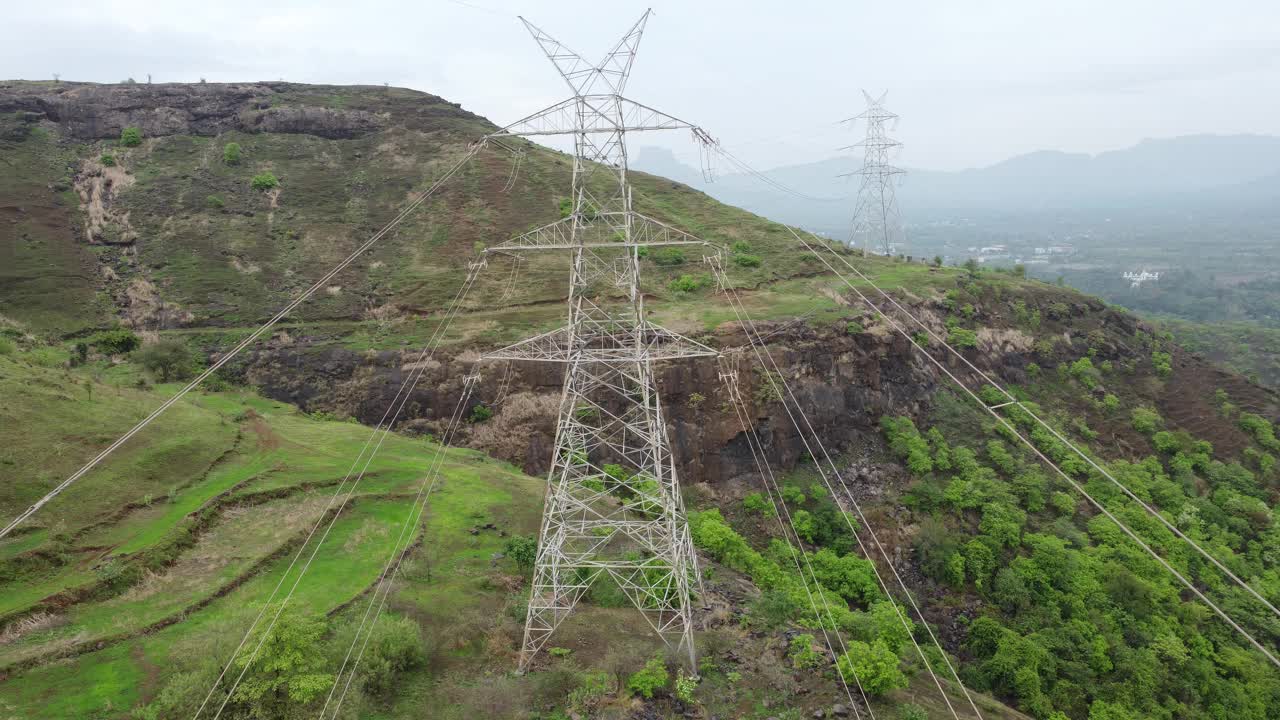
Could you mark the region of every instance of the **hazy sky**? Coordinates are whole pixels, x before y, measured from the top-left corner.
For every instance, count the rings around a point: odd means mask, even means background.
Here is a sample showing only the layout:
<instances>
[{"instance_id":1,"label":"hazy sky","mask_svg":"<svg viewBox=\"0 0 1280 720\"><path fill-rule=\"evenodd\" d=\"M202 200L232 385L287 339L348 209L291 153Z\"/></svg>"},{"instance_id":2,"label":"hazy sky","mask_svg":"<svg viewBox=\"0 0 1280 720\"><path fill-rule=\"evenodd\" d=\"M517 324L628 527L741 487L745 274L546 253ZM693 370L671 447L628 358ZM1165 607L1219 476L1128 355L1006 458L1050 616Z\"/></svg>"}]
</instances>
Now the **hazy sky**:
<instances>
[{"instance_id":1,"label":"hazy sky","mask_svg":"<svg viewBox=\"0 0 1280 720\"><path fill-rule=\"evenodd\" d=\"M395 84L433 92L503 124L561 99L568 91L514 16L519 13L590 60L600 57L650 4L654 9L626 95L705 127L735 153L761 168L830 157L858 133L835 123L862 110L861 88L889 90L888 107L903 116L895 135L905 143L900 165L947 169L988 164L1022 152L1043 149L1095 152L1130 145L1144 138L1208 132L1280 134L1280 5L1273 0L1250 2L1157 0L991 1L774 2L449 0L337 2L333 0L162 2L64 0L58 3L17 3L5 10L5 42L0 47L0 77L117 81L127 77L165 81L286 79L299 82ZM686 134L670 133L632 144L662 144L695 163L697 155Z\"/></svg>"}]
</instances>

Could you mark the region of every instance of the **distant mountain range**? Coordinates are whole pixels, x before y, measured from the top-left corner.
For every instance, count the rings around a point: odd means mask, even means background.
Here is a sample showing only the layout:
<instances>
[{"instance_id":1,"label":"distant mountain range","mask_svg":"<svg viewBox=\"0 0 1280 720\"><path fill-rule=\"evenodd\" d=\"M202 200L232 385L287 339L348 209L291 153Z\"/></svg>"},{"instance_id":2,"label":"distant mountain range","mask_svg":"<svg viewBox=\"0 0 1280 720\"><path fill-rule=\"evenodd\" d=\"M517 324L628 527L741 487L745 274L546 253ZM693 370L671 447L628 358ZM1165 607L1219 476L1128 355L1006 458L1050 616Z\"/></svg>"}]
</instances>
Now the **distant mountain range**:
<instances>
[{"instance_id":1,"label":"distant mountain range","mask_svg":"<svg viewBox=\"0 0 1280 720\"><path fill-rule=\"evenodd\" d=\"M1183 212L1190 210L1238 209L1253 212L1280 209L1280 137L1253 135L1195 135L1144 141L1132 147L1093 155L1045 150L1017 156L990 166L959 171L907 170L898 192L900 210L909 222L963 214L1033 214L1042 212L1083 211ZM762 171L768 176L812 199L783 194L748 174L725 174L706 184L700 171L682 163L664 149L644 147L639 149L635 169L668 177L704 191L715 198L776 219L840 233L848 226L858 180L837 177L857 169L861 159L852 155Z\"/></svg>"}]
</instances>

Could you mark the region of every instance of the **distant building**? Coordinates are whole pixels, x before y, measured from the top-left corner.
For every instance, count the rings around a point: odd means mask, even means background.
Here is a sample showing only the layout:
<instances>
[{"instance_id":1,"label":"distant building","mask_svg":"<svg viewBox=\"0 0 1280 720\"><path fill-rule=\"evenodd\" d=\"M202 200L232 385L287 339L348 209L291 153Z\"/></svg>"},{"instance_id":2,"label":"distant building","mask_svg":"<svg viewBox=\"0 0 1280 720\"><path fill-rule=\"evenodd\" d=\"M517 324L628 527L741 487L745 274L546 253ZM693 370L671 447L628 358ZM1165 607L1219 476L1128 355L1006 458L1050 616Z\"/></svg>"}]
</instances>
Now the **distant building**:
<instances>
[{"instance_id":1,"label":"distant building","mask_svg":"<svg viewBox=\"0 0 1280 720\"><path fill-rule=\"evenodd\" d=\"M1130 281L1132 288L1139 288L1144 282L1154 282L1158 281L1160 275L1159 271L1154 273L1143 270L1139 272L1127 271L1122 274L1123 278Z\"/></svg>"}]
</instances>

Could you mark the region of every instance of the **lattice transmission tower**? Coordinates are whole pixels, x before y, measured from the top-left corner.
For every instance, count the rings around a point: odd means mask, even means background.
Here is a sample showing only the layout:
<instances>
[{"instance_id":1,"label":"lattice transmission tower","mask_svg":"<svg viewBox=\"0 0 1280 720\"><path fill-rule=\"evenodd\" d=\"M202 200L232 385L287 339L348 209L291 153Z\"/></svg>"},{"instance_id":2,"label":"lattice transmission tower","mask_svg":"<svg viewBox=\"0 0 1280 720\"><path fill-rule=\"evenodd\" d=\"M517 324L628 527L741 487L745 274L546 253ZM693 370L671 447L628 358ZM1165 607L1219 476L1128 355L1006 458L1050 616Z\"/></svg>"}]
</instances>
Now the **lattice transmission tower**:
<instances>
[{"instance_id":1,"label":"lattice transmission tower","mask_svg":"<svg viewBox=\"0 0 1280 720\"><path fill-rule=\"evenodd\" d=\"M906 239L897 205L895 189L897 177L906 172L892 164L891 156L902 143L888 136L885 126L891 122L896 125L897 115L885 109L883 105L887 92L874 99L864 89L863 94L868 106L864 112L844 122L866 121L865 140L842 149L864 149L864 160L861 169L844 176L860 176L861 181L854 213L850 245L854 247L862 247L864 251L887 255L907 254Z\"/></svg>"},{"instance_id":2,"label":"lattice transmission tower","mask_svg":"<svg viewBox=\"0 0 1280 720\"><path fill-rule=\"evenodd\" d=\"M612 578L667 643L688 654L689 666L695 669L690 595L699 576L653 370L656 361L718 355L717 351L647 321L640 284L642 248L710 244L633 210L627 175L627 132L689 128L704 143L710 139L696 126L622 97L649 14L648 10L599 63L591 63L527 21L523 23L574 94L570 98L506 127L489 138L571 135L574 141L571 215L487 249L486 253L513 254L546 251L566 251L571 257L567 325L485 355L485 359L554 362L566 367L520 662L523 671L593 583L604 576Z\"/></svg>"}]
</instances>

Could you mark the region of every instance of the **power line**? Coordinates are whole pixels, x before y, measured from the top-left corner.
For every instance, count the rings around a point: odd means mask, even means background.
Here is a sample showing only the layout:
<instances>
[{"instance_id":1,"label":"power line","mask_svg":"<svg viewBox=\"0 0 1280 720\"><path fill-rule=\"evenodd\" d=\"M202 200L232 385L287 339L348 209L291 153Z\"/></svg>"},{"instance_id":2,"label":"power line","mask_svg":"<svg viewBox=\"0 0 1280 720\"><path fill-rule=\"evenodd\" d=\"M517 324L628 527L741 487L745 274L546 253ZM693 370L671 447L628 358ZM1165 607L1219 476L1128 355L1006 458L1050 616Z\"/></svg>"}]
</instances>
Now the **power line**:
<instances>
[{"instance_id":1,"label":"power line","mask_svg":"<svg viewBox=\"0 0 1280 720\"><path fill-rule=\"evenodd\" d=\"M810 455L816 459L820 456L814 452L796 415L802 418L836 477L840 477L834 462L772 357L766 351L762 351L758 341L759 333L719 262L712 257L709 262L728 298L731 306L761 366L773 370L765 374L766 381L778 396L787 414ZM846 496L857 512L863 525L871 536L882 558L893 574L899 586L920 618L923 625L978 717L982 716L971 696L948 659L945 652L897 571L852 494L846 491ZM904 613L898 612L899 618L911 641L950 712L958 720L958 715L936 674L914 636ZM871 562L872 569L885 595L892 600L893 595L849 517L841 513L864 556ZM840 497L823 467L818 463L819 474L834 499ZM793 413L787 401L788 397L797 410Z\"/></svg>"},{"instance_id":2,"label":"power line","mask_svg":"<svg viewBox=\"0 0 1280 720\"><path fill-rule=\"evenodd\" d=\"M193 718L197 720L267 611L323 521L325 516L373 442L375 436L378 440L342 501L331 517L328 525L313 549L240 672L215 713L214 720L219 717L236 690L302 580L346 505L354 494L372 460L382 445L424 371L426 363L451 324L463 299L483 267L483 263L472 263L467 278L457 292L447 312L420 353L411 372L406 377L377 425L373 430L331 499L325 513L321 514L256 617L227 661Z\"/></svg>"},{"instance_id":3,"label":"power line","mask_svg":"<svg viewBox=\"0 0 1280 720\"><path fill-rule=\"evenodd\" d=\"M269 320L244 339L128 431L19 515L0 531L0 540L37 512L46 504L83 476L209 377L305 301L398 225L448 180L485 145L482 141L471 146L461 159L457 162L390 221L305 291L296 297Z\"/></svg>"},{"instance_id":4,"label":"power line","mask_svg":"<svg viewBox=\"0 0 1280 720\"><path fill-rule=\"evenodd\" d=\"M836 673L855 712L859 715L846 679L840 670L839 661L848 651L823 589L808 557L804 552L790 512L781 496L781 491L758 438L748 419L745 402L737 386L737 371L727 373L722 369L720 376L746 437L753 460L762 479L781 532L786 542L827 647L831 653ZM827 622L823 622L800 560L802 556L826 611ZM875 720L874 712L855 670L854 675L855 683L872 719ZM841 649L838 654L827 630L827 623L831 626ZM796 539L796 544L791 543L792 534ZM786 533L789 526L791 534ZM784 527L783 518L787 521Z\"/></svg>"},{"instance_id":5,"label":"power line","mask_svg":"<svg viewBox=\"0 0 1280 720\"><path fill-rule=\"evenodd\" d=\"M380 575L381 581L375 585L368 606L345 657L320 713L320 719L324 717L353 652L363 633L364 639L334 710L333 718L337 718L351 684L357 673L365 651L390 594L412 537L410 529L418 524L436 486L442 470L445 452L456 433L462 413L478 379L478 375L469 375L464 381L464 386L428 470L419 486L417 494ZM372 621L367 634L364 630L371 617ZM406 543L401 549L401 541Z\"/></svg>"},{"instance_id":6,"label":"power line","mask_svg":"<svg viewBox=\"0 0 1280 720\"><path fill-rule=\"evenodd\" d=\"M1006 397L1009 403L1016 404L1040 425L1139 505L1150 515L1162 523L1166 528L1188 544L1236 583L1273 612L1279 618L1280 610L1235 574L1220 561L1169 521L1154 508L1140 498L1126 486L1118 481L1110 472L1023 404L1015 396L953 348L949 343L877 285L845 258L837 253L831 253L905 315L980 377Z\"/></svg>"},{"instance_id":7,"label":"power line","mask_svg":"<svg viewBox=\"0 0 1280 720\"><path fill-rule=\"evenodd\" d=\"M871 308L918 349L939 369L985 410L1011 432L1038 457L1055 471L1096 508L1119 527L1145 551L1263 654L1276 666L1280 668L1280 661L1272 653L1135 533L1089 493L1076 481L1051 460L1010 422L983 401L938 360L922 348L916 340L869 299L853 284L788 226L784 226L797 240L858 295ZM1025 410L1025 406L1006 392L1012 402ZM955 350L943 340L943 345L956 354ZM859 272L859 276L870 284L869 278Z\"/></svg>"}]
</instances>

